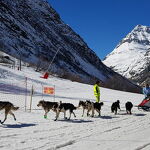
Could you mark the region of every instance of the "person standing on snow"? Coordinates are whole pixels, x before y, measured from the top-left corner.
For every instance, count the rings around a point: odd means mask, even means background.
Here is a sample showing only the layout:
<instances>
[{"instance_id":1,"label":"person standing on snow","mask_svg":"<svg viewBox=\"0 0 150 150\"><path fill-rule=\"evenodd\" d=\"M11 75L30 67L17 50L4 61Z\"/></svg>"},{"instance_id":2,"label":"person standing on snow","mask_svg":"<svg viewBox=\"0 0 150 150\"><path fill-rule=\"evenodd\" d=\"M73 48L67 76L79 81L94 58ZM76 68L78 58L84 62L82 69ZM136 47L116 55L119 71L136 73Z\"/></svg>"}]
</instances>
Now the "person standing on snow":
<instances>
[{"instance_id":1,"label":"person standing on snow","mask_svg":"<svg viewBox=\"0 0 150 150\"><path fill-rule=\"evenodd\" d=\"M150 98L150 89L149 84L145 84L147 85L143 88L143 94L145 95L145 99Z\"/></svg>"},{"instance_id":2,"label":"person standing on snow","mask_svg":"<svg viewBox=\"0 0 150 150\"><path fill-rule=\"evenodd\" d=\"M100 82L98 81L97 80L94 86L94 95L96 98L96 102L98 102L99 104L100 100L100 86L99 88Z\"/></svg>"}]
</instances>

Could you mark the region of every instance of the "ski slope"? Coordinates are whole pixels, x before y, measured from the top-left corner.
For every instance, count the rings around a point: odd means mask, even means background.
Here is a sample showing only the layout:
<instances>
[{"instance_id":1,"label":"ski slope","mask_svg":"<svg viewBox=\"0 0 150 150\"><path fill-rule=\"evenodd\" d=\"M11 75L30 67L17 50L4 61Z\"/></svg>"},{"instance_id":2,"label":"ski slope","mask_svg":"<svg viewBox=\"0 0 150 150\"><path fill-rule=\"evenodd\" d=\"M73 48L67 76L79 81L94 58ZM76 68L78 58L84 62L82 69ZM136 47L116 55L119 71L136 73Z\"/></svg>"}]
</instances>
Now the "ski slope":
<instances>
[{"instance_id":1,"label":"ski slope","mask_svg":"<svg viewBox=\"0 0 150 150\"><path fill-rule=\"evenodd\" d=\"M150 129L150 112L139 111L136 106L133 109L133 115L126 115L124 104L128 101L131 101L134 105L138 105L144 97L142 94L137 94L101 88L101 99L104 103L101 113L101 117L96 116L92 118L86 116L86 112L83 118L82 115L82 110L81 108L74 111L77 117L75 118L72 116L71 120L63 120L63 113L60 114L58 121L54 121L55 117L55 112L50 111L47 119L43 119L44 111L38 108L37 105L38 101L43 98L40 96L33 96L32 106L33 110L31 112L27 109L26 113L23 107L24 102L22 97L19 93L15 94L11 92L7 94L0 90L1 101L6 100L11 102L20 107L20 109L14 113L18 121L14 121L12 116L9 115L8 118L4 124L0 126L0 149L3 150L34 150L58 150L56 149L65 150L126 150L150 150L150 135L149 137ZM16 83L20 81L23 76L26 76L30 78L36 89L38 89L37 83L40 82L44 83L47 85L55 85L56 90L55 101L60 101L73 103L77 107L79 100L85 100L87 99L93 101L95 100L93 93L93 86L70 81L53 77L46 80L40 78L41 74L38 73L29 68L25 68L21 71L14 70L0 65L0 83L6 84L12 82ZM119 99L121 103L121 111L118 112L118 116L111 113L110 109L111 103ZM4 114L3 110L0 113L0 120L3 120ZM55 99L47 96L43 99L52 101ZM27 98L27 107L30 103L30 95ZM1 75L5 73L5 75Z\"/></svg>"}]
</instances>

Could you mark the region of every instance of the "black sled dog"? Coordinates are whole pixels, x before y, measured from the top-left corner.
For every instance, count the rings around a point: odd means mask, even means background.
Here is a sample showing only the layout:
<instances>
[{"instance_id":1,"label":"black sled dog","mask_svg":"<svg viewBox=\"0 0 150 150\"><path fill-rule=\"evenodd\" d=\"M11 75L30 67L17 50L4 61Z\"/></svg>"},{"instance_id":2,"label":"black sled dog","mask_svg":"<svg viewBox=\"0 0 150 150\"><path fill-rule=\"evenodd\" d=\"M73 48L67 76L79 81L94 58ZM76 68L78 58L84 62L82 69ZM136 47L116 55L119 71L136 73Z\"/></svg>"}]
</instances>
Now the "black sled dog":
<instances>
[{"instance_id":1,"label":"black sled dog","mask_svg":"<svg viewBox=\"0 0 150 150\"><path fill-rule=\"evenodd\" d=\"M120 101L118 100L112 104L111 108L111 112L114 113L115 113L115 116L117 114L117 110L120 109Z\"/></svg>"},{"instance_id":2,"label":"black sled dog","mask_svg":"<svg viewBox=\"0 0 150 150\"><path fill-rule=\"evenodd\" d=\"M125 105L126 110L127 114L132 114L131 110L133 106L134 105L130 102L127 102Z\"/></svg>"},{"instance_id":3,"label":"black sled dog","mask_svg":"<svg viewBox=\"0 0 150 150\"><path fill-rule=\"evenodd\" d=\"M103 102L97 103L99 102L94 102L96 103L93 103L94 110L92 111L96 110L98 112L98 116L101 116L101 107L105 104ZM93 111L92 116L93 118L95 113Z\"/></svg>"}]
</instances>

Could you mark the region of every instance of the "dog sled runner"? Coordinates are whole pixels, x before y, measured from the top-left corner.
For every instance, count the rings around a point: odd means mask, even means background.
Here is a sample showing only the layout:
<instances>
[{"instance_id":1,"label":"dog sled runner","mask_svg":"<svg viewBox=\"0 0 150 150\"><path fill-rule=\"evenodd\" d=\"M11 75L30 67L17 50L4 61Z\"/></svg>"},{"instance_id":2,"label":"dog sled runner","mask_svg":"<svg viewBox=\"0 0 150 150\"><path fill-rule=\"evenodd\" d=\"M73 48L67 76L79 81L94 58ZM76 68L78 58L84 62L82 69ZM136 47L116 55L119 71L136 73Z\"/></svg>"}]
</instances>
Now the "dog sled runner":
<instances>
[{"instance_id":1,"label":"dog sled runner","mask_svg":"<svg viewBox=\"0 0 150 150\"><path fill-rule=\"evenodd\" d=\"M139 110L150 111L150 98L146 99L144 99L138 106L138 108Z\"/></svg>"}]
</instances>

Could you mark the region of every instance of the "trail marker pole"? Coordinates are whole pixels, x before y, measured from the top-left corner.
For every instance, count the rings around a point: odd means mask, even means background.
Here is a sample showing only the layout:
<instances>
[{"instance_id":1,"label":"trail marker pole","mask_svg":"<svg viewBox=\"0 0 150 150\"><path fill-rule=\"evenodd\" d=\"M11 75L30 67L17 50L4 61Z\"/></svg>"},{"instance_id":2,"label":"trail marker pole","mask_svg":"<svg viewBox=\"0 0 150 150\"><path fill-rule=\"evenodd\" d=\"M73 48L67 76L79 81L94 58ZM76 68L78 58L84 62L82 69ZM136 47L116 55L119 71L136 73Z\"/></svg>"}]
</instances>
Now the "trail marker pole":
<instances>
[{"instance_id":1,"label":"trail marker pole","mask_svg":"<svg viewBox=\"0 0 150 150\"><path fill-rule=\"evenodd\" d=\"M31 89L31 93L30 106L30 113L31 111L32 103L33 91L33 84Z\"/></svg>"}]
</instances>

